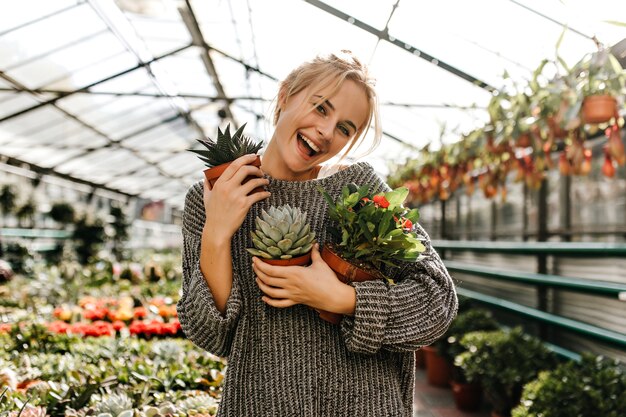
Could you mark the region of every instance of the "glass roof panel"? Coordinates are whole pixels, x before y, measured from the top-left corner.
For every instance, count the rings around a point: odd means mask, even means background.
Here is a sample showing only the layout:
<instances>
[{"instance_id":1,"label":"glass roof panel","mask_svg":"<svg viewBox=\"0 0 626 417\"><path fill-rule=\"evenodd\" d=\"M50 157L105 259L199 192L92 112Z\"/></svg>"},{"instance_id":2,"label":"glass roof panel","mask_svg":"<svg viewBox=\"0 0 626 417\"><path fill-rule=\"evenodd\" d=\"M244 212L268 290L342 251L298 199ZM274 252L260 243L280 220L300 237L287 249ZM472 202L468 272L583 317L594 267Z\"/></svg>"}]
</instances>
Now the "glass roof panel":
<instances>
[{"instance_id":1,"label":"glass roof panel","mask_svg":"<svg viewBox=\"0 0 626 417\"><path fill-rule=\"evenodd\" d=\"M169 76L171 81L179 93L186 93L196 95L216 96L216 91L207 71L202 62L200 57L203 52L200 48L191 48L178 54L163 59L158 62L160 68Z\"/></svg>"},{"instance_id":2,"label":"glass roof panel","mask_svg":"<svg viewBox=\"0 0 626 417\"><path fill-rule=\"evenodd\" d=\"M136 14L127 12L126 15L138 34L143 40L147 48L154 56L158 56L192 42L189 33L177 13L172 13L160 18L149 18Z\"/></svg>"},{"instance_id":3,"label":"glass roof panel","mask_svg":"<svg viewBox=\"0 0 626 417\"><path fill-rule=\"evenodd\" d=\"M339 1L325 1L329 4L347 14L379 30L383 30L390 16L394 4L397 3L397 0L385 0L365 2L362 0L343 0ZM363 4L367 2L367 6Z\"/></svg>"},{"instance_id":4,"label":"glass roof panel","mask_svg":"<svg viewBox=\"0 0 626 417\"><path fill-rule=\"evenodd\" d=\"M87 154L80 158L74 159L60 165L57 169L61 172L88 179L95 182L105 182L112 177L120 170L128 170L140 167L147 164L128 150L117 147L110 147L108 148L101 148Z\"/></svg>"},{"instance_id":5,"label":"glass roof panel","mask_svg":"<svg viewBox=\"0 0 626 417\"><path fill-rule=\"evenodd\" d=\"M435 65L418 58L402 49L383 41L378 48L370 68L377 81L377 87L381 102L387 102L421 104L443 104L468 106L475 103L485 107L491 96L489 92L476 86L465 80L455 76ZM393 68L389 68L389 62L393 62Z\"/></svg>"},{"instance_id":6,"label":"glass roof panel","mask_svg":"<svg viewBox=\"0 0 626 417\"><path fill-rule=\"evenodd\" d=\"M35 105L39 102L33 98L33 96L27 93L18 93L18 94L6 92L0 92L0 118L4 117Z\"/></svg>"},{"instance_id":7,"label":"glass roof panel","mask_svg":"<svg viewBox=\"0 0 626 417\"><path fill-rule=\"evenodd\" d=\"M84 87L105 79L113 75L137 66L137 61L131 53L125 52L108 58L103 61L91 66L85 67L71 74L71 76L58 81L46 86L48 89L72 90Z\"/></svg>"},{"instance_id":8,"label":"glass roof panel","mask_svg":"<svg viewBox=\"0 0 626 417\"><path fill-rule=\"evenodd\" d=\"M278 0L269 0L261 2L251 1L252 17L252 24L254 32L254 40L260 68L274 77L281 79L292 69L303 61L311 58L317 53L337 49L338 45L337 34L341 33L341 49L349 49L368 59L372 54L376 40L376 37L334 17L315 7L303 2L286 2ZM208 44L213 45L236 57L240 55L235 41L236 37L227 27L230 21L225 10L211 16L208 10L203 13L197 13L198 20L202 23L203 34ZM237 20L244 24L248 24L245 16L238 15ZM268 22L276 22L277 16L288 16L279 20L279 24L268 24ZM194 9L203 2L193 2ZM309 28L303 27L304 16L306 21ZM252 39L241 39L245 42L252 42ZM220 47L220 43L228 44ZM226 21L222 16L227 15Z\"/></svg>"},{"instance_id":9,"label":"glass roof panel","mask_svg":"<svg viewBox=\"0 0 626 417\"><path fill-rule=\"evenodd\" d=\"M88 4L83 4L59 14L20 28L0 37L0 61L5 66L13 65L22 61L42 54L98 31L105 29L107 27ZM4 18L9 18L14 12L20 14L23 10L24 2L12 2L11 7L3 7L2 14ZM59 30L59 28L72 28L72 30ZM43 34L54 34L54 36L40 36Z\"/></svg>"},{"instance_id":10,"label":"glass roof panel","mask_svg":"<svg viewBox=\"0 0 626 417\"><path fill-rule=\"evenodd\" d=\"M19 27L63 10L63 9L75 6L85 1L79 0L51 0L42 2L41 0L22 0L11 5L11 11L0 13L0 35L6 31L14 30Z\"/></svg>"},{"instance_id":11,"label":"glass roof panel","mask_svg":"<svg viewBox=\"0 0 626 417\"><path fill-rule=\"evenodd\" d=\"M36 109L0 123L0 141L6 138L18 138L22 135L27 136L33 132L44 129L48 126L53 124L62 122L64 117L59 111L48 105Z\"/></svg>"},{"instance_id":12,"label":"glass roof panel","mask_svg":"<svg viewBox=\"0 0 626 417\"><path fill-rule=\"evenodd\" d=\"M390 35L421 49L437 58L497 87L502 86L501 77L505 68L514 80L521 81L529 76L544 58L554 58L556 45L563 31L563 26L540 15L513 1L487 0L483 6L485 11L477 13L475 3L447 0L434 3L427 8L416 2L401 2L399 7L390 24ZM596 50L595 44L591 41L568 30L559 51L572 65L586 53ZM541 2L553 4L558 2Z\"/></svg>"},{"instance_id":13,"label":"glass roof panel","mask_svg":"<svg viewBox=\"0 0 626 417\"><path fill-rule=\"evenodd\" d=\"M190 148L191 144L189 139L182 134L191 132L187 131L182 131L180 132L172 132L166 135L154 134L147 140L145 139L145 135L142 135L142 140L135 140L135 136L124 143L125 146L139 151L150 150L159 150L158 155L163 155L164 151L175 152L182 152ZM156 128L151 131L154 132Z\"/></svg>"},{"instance_id":14,"label":"glass roof panel","mask_svg":"<svg viewBox=\"0 0 626 417\"><path fill-rule=\"evenodd\" d=\"M16 66L6 73L32 88L40 88L71 76L80 71L89 71L102 63L120 56L125 51L123 46L110 32L102 32L101 34L82 42L23 65Z\"/></svg>"}]
</instances>

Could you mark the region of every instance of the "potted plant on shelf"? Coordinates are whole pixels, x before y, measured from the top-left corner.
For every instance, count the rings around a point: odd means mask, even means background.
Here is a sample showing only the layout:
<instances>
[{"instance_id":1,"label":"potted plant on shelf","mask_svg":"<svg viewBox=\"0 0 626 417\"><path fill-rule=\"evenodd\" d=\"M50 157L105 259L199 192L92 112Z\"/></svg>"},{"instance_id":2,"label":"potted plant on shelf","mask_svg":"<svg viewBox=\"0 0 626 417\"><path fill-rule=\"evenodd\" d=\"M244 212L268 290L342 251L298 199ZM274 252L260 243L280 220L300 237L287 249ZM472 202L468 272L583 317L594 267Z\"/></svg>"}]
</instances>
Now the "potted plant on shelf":
<instances>
[{"instance_id":1,"label":"potted plant on shelf","mask_svg":"<svg viewBox=\"0 0 626 417\"><path fill-rule=\"evenodd\" d=\"M476 331L490 331L500 328L489 310L476 308L460 313L443 336L429 348L434 351L430 355L439 356L449 371L445 382L451 385L457 408L466 411L475 411L480 408L482 400L482 389L478 381L469 382L460 367L453 366L455 357L465 350L460 341L465 334ZM427 374L430 383L430 367L431 361L428 361ZM436 380L437 374L434 368L432 380ZM430 359L427 353L427 361Z\"/></svg>"},{"instance_id":2,"label":"potted plant on shelf","mask_svg":"<svg viewBox=\"0 0 626 417\"><path fill-rule=\"evenodd\" d=\"M256 230L250 232L254 248L248 248L247 251L253 255L257 256L263 261L270 264L286 266L291 265L309 265L311 258L311 250L314 243L315 235L307 221L307 213L302 211L298 208L284 205L277 208L273 206L266 211L262 209L262 215L255 218Z\"/></svg>"},{"instance_id":3,"label":"potted plant on shelf","mask_svg":"<svg viewBox=\"0 0 626 417\"><path fill-rule=\"evenodd\" d=\"M523 386L528 382L536 378L540 371L552 369L556 364L556 359L553 353L549 351L541 341L523 332L521 328L515 328L509 331L500 330L471 332L463 336L460 343L466 350L455 358L455 365L460 367L469 381L479 381L492 407L492 417L504 417L509 416L512 409L519 403Z\"/></svg>"},{"instance_id":4,"label":"potted plant on shelf","mask_svg":"<svg viewBox=\"0 0 626 417\"><path fill-rule=\"evenodd\" d=\"M382 266L397 267L402 262L415 262L421 259L420 254L426 249L422 243L423 237L416 233L416 223L419 217L418 209L407 209L401 205L408 196L408 189L403 187L373 195L367 185L359 187L353 183L343 187L341 196L335 202L323 188L318 188L327 202L329 215L334 224L328 229L333 241L324 243L321 255L324 260L336 273L339 279L344 283L359 282L377 279L386 279L391 281L382 271ZM331 323L338 324L342 315L321 311L320 316Z\"/></svg>"},{"instance_id":5,"label":"potted plant on shelf","mask_svg":"<svg viewBox=\"0 0 626 417\"><path fill-rule=\"evenodd\" d=\"M541 372L537 378L525 385L520 404L512 412L512 417L523 417L546 416L556 417L587 416L620 417L626 408L626 375L620 367L620 362L589 354L584 354L580 362L568 361L561 364L554 370Z\"/></svg>"},{"instance_id":6,"label":"potted plant on shelf","mask_svg":"<svg viewBox=\"0 0 626 417\"><path fill-rule=\"evenodd\" d=\"M189 151L196 153L201 161L203 161L208 168L204 170L204 175L212 188L217 180L231 163L236 159L247 154L255 154L262 148L262 143L256 143L242 134L246 124L244 124L231 136L229 123L223 133L218 127L218 132L216 140L208 139L197 139L206 149L202 150L198 150L190 149ZM259 155L251 164L258 167L261 166L261 160ZM264 191L259 187L252 192ZM245 182L254 177L247 177Z\"/></svg>"}]
</instances>

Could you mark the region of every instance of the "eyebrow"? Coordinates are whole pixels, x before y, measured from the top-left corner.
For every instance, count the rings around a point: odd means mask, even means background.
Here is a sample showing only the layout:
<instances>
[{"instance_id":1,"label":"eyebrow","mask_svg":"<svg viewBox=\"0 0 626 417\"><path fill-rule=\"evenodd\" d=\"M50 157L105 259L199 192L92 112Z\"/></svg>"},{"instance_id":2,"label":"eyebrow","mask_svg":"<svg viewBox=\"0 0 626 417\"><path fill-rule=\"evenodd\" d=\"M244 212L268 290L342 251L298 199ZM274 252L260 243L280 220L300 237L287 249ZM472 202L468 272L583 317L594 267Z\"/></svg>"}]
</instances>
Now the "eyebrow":
<instances>
[{"instance_id":1,"label":"eyebrow","mask_svg":"<svg viewBox=\"0 0 626 417\"><path fill-rule=\"evenodd\" d=\"M355 132L358 131L358 130L355 124L350 120L345 120L345 123L349 125L353 128ZM325 103L329 107L334 111L335 109L331 102L327 99L326 98ZM318 95L314 95L315 97L322 98L322 96Z\"/></svg>"}]
</instances>

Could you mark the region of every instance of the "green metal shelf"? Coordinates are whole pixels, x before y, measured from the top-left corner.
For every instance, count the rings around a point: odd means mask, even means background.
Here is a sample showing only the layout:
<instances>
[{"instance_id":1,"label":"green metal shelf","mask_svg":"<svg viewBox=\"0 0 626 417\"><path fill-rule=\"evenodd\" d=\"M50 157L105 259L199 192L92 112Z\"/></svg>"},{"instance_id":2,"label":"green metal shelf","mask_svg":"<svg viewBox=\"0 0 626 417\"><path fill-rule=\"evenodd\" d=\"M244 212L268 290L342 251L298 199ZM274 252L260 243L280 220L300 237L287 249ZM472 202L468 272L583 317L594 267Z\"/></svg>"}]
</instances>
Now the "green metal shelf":
<instances>
[{"instance_id":1,"label":"green metal shelf","mask_svg":"<svg viewBox=\"0 0 626 417\"><path fill-rule=\"evenodd\" d=\"M546 254L552 255L596 257L622 257L626 256L626 244L616 243L588 242L527 242L505 241L485 241L441 240L434 240L432 243L434 248L439 251L444 250L470 251L480 253L500 253L523 254L537 255Z\"/></svg>"},{"instance_id":2,"label":"green metal shelf","mask_svg":"<svg viewBox=\"0 0 626 417\"><path fill-rule=\"evenodd\" d=\"M498 269L490 267L479 266L456 261L443 261L450 272L458 272L501 280L517 282L541 286L559 288L577 292L590 293L617 298L620 300L626 300L626 284L602 281L598 281L564 276Z\"/></svg>"},{"instance_id":3,"label":"green metal shelf","mask_svg":"<svg viewBox=\"0 0 626 417\"><path fill-rule=\"evenodd\" d=\"M457 288L457 293L461 295L493 307L513 312L520 315L542 322L557 326L574 332L596 340L606 342L621 348L626 348L626 334L620 333L582 322L549 313L508 301L474 291L462 288Z\"/></svg>"}]
</instances>

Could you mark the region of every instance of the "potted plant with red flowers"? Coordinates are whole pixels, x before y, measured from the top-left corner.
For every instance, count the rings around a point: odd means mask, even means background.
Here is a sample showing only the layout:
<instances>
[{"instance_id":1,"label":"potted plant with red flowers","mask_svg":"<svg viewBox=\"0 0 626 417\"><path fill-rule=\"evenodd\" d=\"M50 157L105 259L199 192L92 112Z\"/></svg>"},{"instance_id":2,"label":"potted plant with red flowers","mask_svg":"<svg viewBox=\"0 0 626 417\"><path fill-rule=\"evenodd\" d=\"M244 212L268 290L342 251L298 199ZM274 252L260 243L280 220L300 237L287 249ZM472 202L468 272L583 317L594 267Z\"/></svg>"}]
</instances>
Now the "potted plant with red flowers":
<instances>
[{"instance_id":1,"label":"potted plant with red flowers","mask_svg":"<svg viewBox=\"0 0 626 417\"><path fill-rule=\"evenodd\" d=\"M212 187L226 169L235 159L248 154L255 154L262 148L262 143L256 143L242 134L246 124L243 124L232 136L230 132L230 125L229 123L223 133L218 127L218 134L216 140L208 139L197 139L206 149L202 150L198 150L190 149L189 151L196 153L201 161L203 161L208 168L203 171L206 179ZM262 164L259 155L251 164L258 167ZM253 192L262 191L260 187ZM247 177L245 182L254 177Z\"/></svg>"},{"instance_id":2,"label":"potted plant with red flowers","mask_svg":"<svg viewBox=\"0 0 626 417\"><path fill-rule=\"evenodd\" d=\"M407 209L401 205L408 196L408 189L403 187L373 195L367 185L359 187L353 183L343 187L341 197L335 202L323 188L318 188L328 203L329 217L335 223L328 229L333 241L324 243L321 255L324 260L336 273L339 279L344 283L359 282L377 279L391 280L382 273L382 266L399 267L401 262L416 262L425 248L422 243L423 237L416 233L416 223L419 217L418 209ZM320 317L337 325L340 321L342 315L321 311Z\"/></svg>"},{"instance_id":3,"label":"potted plant with red flowers","mask_svg":"<svg viewBox=\"0 0 626 417\"><path fill-rule=\"evenodd\" d=\"M263 261L270 264L283 266L296 265L306 265L310 263L311 257L311 250L314 243L315 235L307 221L307 214L296 207L292 208L289 204L278 207L271 206L268 211L262 210L262 215L255 218L256 230L250 232L254 248L248 248L247 251L253 255L257 256Z\"/></svg>"}]
</instances>

